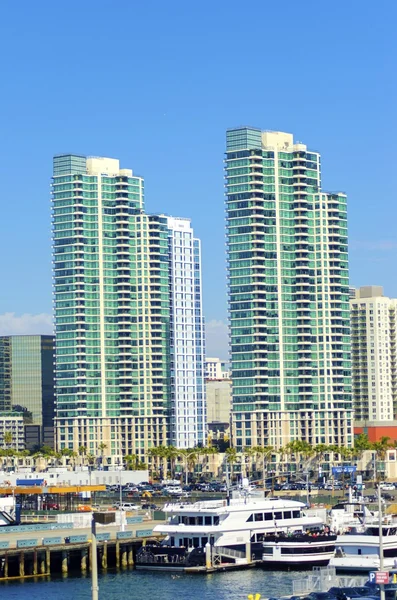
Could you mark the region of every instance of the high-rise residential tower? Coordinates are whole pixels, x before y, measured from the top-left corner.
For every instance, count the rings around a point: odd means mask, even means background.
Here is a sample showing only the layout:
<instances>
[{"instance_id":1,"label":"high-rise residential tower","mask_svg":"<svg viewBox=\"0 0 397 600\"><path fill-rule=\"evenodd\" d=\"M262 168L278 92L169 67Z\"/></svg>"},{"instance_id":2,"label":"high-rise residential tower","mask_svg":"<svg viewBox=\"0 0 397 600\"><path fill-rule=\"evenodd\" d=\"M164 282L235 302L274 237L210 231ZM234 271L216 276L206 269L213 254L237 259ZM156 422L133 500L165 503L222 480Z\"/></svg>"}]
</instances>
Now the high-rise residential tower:
<instances>
[{"instance_id":1,"label":"high-rise residential tower","mask_svg":"<svg viewBox=\"0 0 397 600\"><path fill-rule=\"evenodd\" d=\"M201 279L201 252L200 241L195 238L189 219L166 217L169 234L171 324L170 325L171 349L171 412L170 435L171 444L179 448L189 448L206 443L206 415L204 373L204 328L202 314Z\"/></svg>"},{"instance_id":2,"label":"high-rise residential tower","mask_svg":"<svg viewBox=\"0 0 397 600\"><path fill-rule=\"evenodd\" d=\"M118 160L70 155L54 157L53 190L53 233L56 351L56 433L57 447L78 449L82 445L91 453L101 453L107 460L120 461L126 454L136 454L143 461L149 448L167 443L174 438L170 424L175 422L174 412L180 405L175 399L171 370L173 362L173 277L179 277L179 264L173 265L171 231L167 216L146 214L144 210L144 181L127 169L120 169ZM182 284L182 295L188 294L187 285ZM184 414L188 420L190 406ZM187 363L191 354L185 353ZM192 241L191 254L195 252Z\"/></svg>"},{"instance_id":3,"label":"high-rise residential tower","mask_svg":"<svg viewBox=\"0 0 397 600\"><path fill-rule=\"evenodd\" d=\"M365 286L356 290L356 297L350 301L351 313L352 369L352 395L356 421L368 422L393 421L397 416L397 341L396 324L397 300L383 296L383 288L379 286Z\"/></svg>"},{"instance_id":4,"label":"high-rise residential tower","mask_svg":"<svg viewBox=\"0 0 397 600\"><path fill-rule=\"evenodd\" d=\"M54 377L54 336L48 335L15 335L15 336L0 336L0 411L7 411L18 410L26 416L25 430L27 447L44 444L53 447L54 443L54 412L55 400Z\"/></svg>"},{"instance_id":5,"label":"high-rise residential tower","mask_svg":"<svg viewBox=\"0 0 397 600\"><path fill-rule=\"evenodd\" d=\"M244 127L227 131L226 174L229 306L233 392L233 424L234 442L237 448L260 445L283 446L291 440L302 439L314 445L320 443L350 446L352 442L352 419L349 316L349 294L346 196L342 193L324 193L321 189L320 155L294 140L291 134Z\"/></svg>"}]
</instances>

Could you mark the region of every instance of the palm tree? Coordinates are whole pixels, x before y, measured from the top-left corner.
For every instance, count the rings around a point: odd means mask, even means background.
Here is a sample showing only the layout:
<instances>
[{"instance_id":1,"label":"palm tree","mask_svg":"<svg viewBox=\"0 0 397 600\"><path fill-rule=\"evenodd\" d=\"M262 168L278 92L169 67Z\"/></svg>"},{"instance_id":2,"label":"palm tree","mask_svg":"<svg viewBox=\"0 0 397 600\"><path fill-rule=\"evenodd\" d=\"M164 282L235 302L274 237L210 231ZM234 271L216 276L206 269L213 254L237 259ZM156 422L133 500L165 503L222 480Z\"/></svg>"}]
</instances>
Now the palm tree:
<instances>
[{"instance_id":1,"label":"palm tree","mask_svg":"<svg viewBox=\"0 0 397 600\"><path fill-rule=\"evenodd\" d=\"M104 452L107 448L107 444L103 442L102 442L98 445L98 449L99 449L101 454L100 459L102 467L103 467L104 459Z\"/></svg>"},{"instance_id":2,"label":"palm tree","mask_svg":"<svg viewBox=\"0 0 397 600\"><path fill-rule=\"evenodd\" d=\"M323 443L320 443L313 447L315 460L317 466L318 476L320 480L320 476L323 471L322 466L321 466L325 459L325 455L330 454L330 446L327 445Z\"/></svg>"},{"instance_id":3,"label":"palm tree","mask_svg":"<svg viewBox=\"0 0 397 600\"><path fill-rule=\"evenodd\" d=\"M233 465L237 462L238 456L237 450L233 447L230 447L226 449L225 453L225 457L227 472L228 474L228 465L232 466L231 467L230 472L231 470L232 477L233 479Z\"/></svg>"},{"instance_id":4,"label":"palm tree","mask_svg":"<svg viewBox=\"0 0 397 600\"><path fill-rule=\"evenodd\" d=\"M387 451L391 446L390 441L390 437L382 436L380 440L371 444L371 449L375 452L376 470L376 478L381 479L384 474L384 466L382 471L379 464L380 461L384 461L386 457Z\"/></svg>"},{"instance_id":5,"label":"palm tree","mask_svg":"<svg viewBox=\"0 0 397 600\"><path fill-rule=\"evenodd\" d=\"M198 463L200 460L200 454L202 454L204 459L203 462L205 463L206 467L206 471L208 474L209 468L209 457L219 453L219 449L215 446L210 445L201 448L197 448L197 457ZM202 467L201 471L203 472L203 468L203 464Z\"/></svg>"},{"instance_id":6,"label":"palm tree","mask_svg":"<svg viewBox=\"0 0 397 600\"><path fill-rule=\"evenodd\" d=\"M185 479L185 483L188 484L188 477L189 471L194 471L194 467L197 460L197 453L196 449L192 448L187 448L185 449L179 449L177 452L178 459L181 459L184 463Z\"/></svg>"},{"instance_id":7,"label":"palm tree","mask_svg":"<svg viewBox=\"0 0 397 600\"><path fill-rule=\"evenodd\" d=\"M262 472L263 484L265 488L267 472L267 464L269 460L275 452L274 446L255 446L253 449L254 452L262 458Z\"/></svg>"},{"instance_id":8,"label":"palm tree","mask_svg":"<svg viewBox=\"0 0 397 600\"><path fill-rule=\"evenodd\" d=\"M254 448L250 447L245 447L243 453L243 462L245 469L245 474L249 479L252 474L253 466L253 462L252 460L256 455Z\"/></svg>"},{"instance_id":9,"label":"palm tree","mask_svg":"<svg viewBox=\"0 0 397 600\"><path fill-rule=\"evenodd\" d=\"M126 464L127 470L145 470L147 469L147 465L143 462L140 459L138 455L132 454L134 455L126 455L124 458Z\"/></svg>"},{"instance_id":10,"label":"palm tree","mask_svg":"<svg viewBox=\"0 0 397 600\"><path fill-rule=\"evenodd\" d=\"M80 445L78 449L78 454L81 458L80 464L84 464L85 460L85 458L87 451L87 447L83 445Z\"/></svg>"}]
</instances>

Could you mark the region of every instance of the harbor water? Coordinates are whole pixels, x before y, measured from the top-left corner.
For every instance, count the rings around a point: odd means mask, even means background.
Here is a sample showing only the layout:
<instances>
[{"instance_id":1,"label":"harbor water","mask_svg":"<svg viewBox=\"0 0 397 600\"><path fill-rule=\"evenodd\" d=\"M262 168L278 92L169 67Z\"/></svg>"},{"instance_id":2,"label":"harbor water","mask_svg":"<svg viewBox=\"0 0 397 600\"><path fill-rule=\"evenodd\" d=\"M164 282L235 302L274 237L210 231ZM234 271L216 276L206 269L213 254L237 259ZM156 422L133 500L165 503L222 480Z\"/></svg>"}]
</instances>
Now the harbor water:
<instances>
[{"instance_id":1,"label":"harbor water","mask_svg":"<svg viewBox=\"0 0 397 600\"><path fill-rule=\"evenodd\" d=\"M292 593L293 580L304 575L304 573L273 571L258 569L248 569L248 570L200 575L173 574L164 572L149 572L128 570L121 572L109 572L99 577L99 600L170 600L247 600L247 594L261 593L261 598L278 597ZM45 598L61 600L91 600L91 581L89 577L72 577L66 578L53 578L46 580L36 579L8 581L0 584L0 596L6 600L41 600Z\"/></svg>"}]
</instances>

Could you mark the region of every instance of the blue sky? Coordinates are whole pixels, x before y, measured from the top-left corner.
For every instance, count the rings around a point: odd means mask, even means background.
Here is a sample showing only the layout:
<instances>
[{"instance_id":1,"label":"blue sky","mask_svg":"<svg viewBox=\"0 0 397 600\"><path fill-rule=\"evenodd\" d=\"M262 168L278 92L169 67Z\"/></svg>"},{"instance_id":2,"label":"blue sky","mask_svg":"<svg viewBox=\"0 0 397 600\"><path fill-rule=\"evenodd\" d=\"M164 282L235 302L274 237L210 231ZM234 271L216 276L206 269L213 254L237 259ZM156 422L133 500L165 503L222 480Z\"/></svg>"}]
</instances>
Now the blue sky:
<instances>
[{"instance_id":1,"label":"blue sky","mask_svg":"<svg viewBox=\"0 0 397 600\"><path fill-rule=\"evenodd\" d=\"M2 140L0 151L1 190L0 247L0 333L20 333L49 328L51 310L50 183L52 154L63 152L119 157L122 165L145 177L147 211L191 217L197 235L203 242L204 295L209 354L225 354L226 293L223 178L224 129L244 124L293 132L296 138L322 153L323 189L347 191L349 206L350 270L352 285L383 284L386 295L397 296L397 240L396 236L397 208L394 175L397 158L396 3L392 0L374 2L352 0L271 2L267 0L199 2L71 0L67 3L3 0L0 15L1 77L0 113Z\"/></svg>"}]
</instances>

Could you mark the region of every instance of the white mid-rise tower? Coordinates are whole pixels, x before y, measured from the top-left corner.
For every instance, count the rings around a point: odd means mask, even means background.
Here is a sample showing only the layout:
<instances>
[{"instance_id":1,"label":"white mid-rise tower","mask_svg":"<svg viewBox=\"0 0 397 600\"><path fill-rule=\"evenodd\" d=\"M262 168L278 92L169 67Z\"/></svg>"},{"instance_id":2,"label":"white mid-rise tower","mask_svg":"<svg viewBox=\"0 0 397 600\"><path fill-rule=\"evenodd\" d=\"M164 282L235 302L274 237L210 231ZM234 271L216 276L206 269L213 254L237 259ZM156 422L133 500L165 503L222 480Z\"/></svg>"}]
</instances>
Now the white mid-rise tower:
<instances>
[{"instance_id":1,"label":"white mid-rise tower","mask_svg":"<svg viewBox=\"0 0 397 600\"><path fill-rule=\"evenodd\" d=\"M356 290L356 297L350 301L351 313L352 369L352 394L356 421L393 421L397 413L397 385L396 322L397 300L383 296L383 288L379 286L365 286Z\"/></svg>"}]
</instances>

